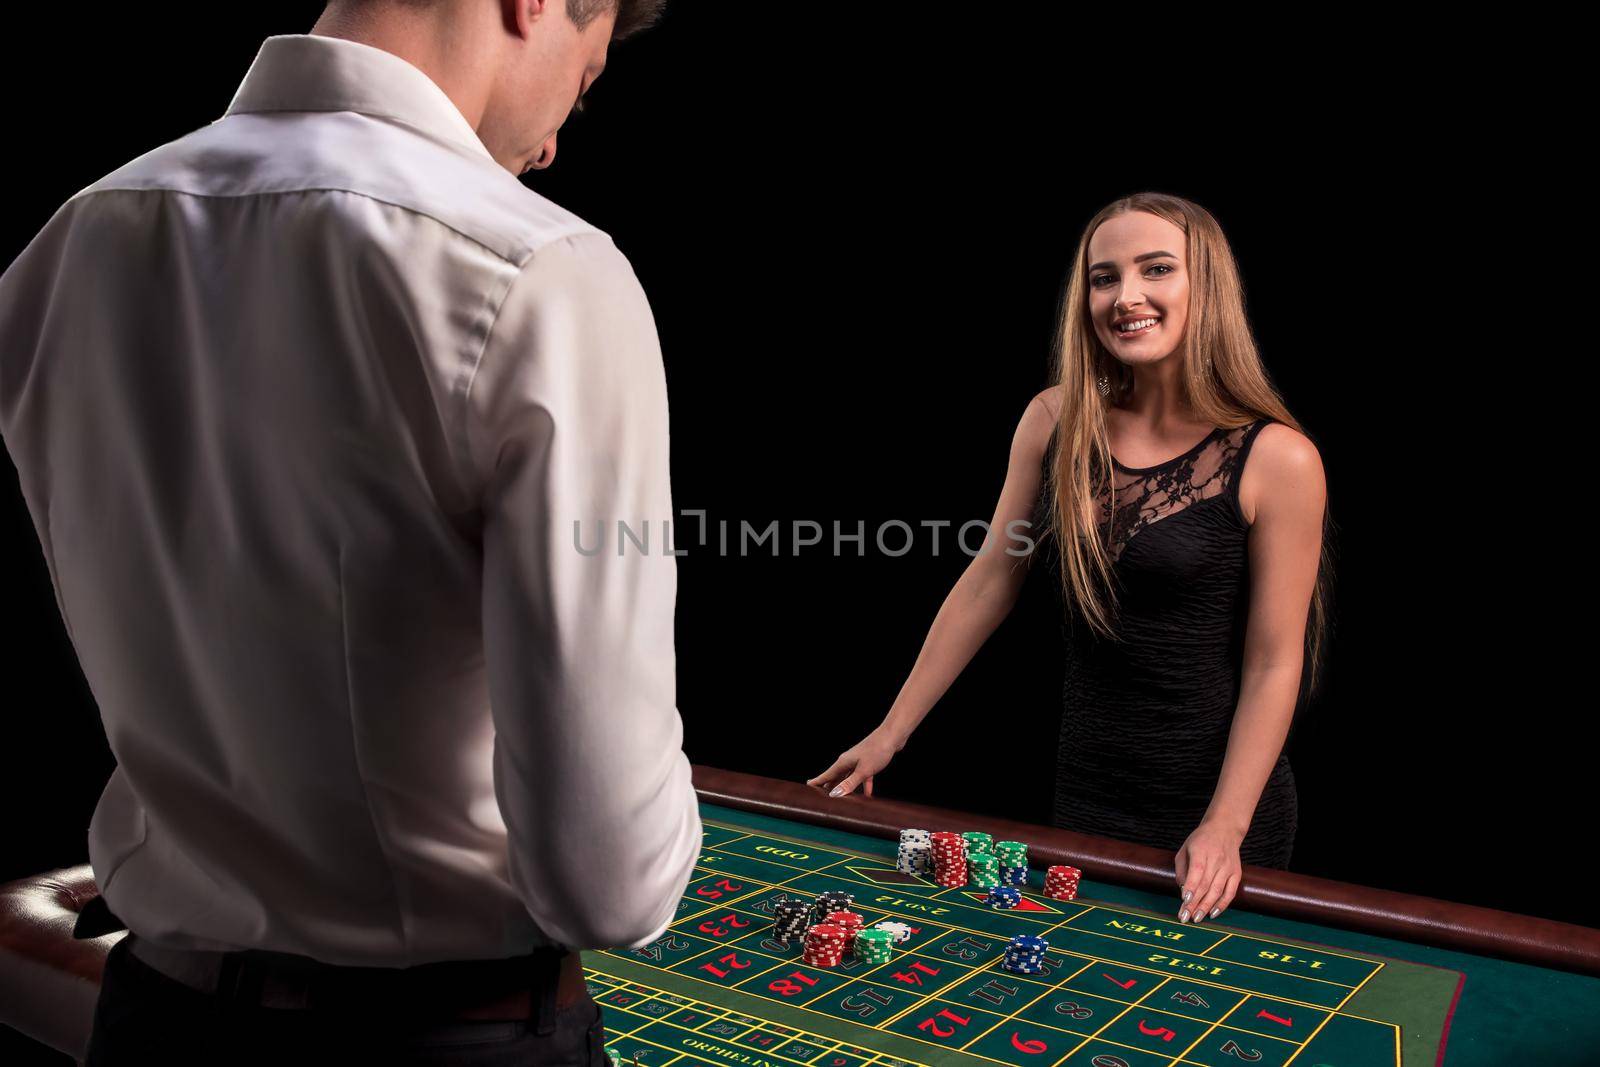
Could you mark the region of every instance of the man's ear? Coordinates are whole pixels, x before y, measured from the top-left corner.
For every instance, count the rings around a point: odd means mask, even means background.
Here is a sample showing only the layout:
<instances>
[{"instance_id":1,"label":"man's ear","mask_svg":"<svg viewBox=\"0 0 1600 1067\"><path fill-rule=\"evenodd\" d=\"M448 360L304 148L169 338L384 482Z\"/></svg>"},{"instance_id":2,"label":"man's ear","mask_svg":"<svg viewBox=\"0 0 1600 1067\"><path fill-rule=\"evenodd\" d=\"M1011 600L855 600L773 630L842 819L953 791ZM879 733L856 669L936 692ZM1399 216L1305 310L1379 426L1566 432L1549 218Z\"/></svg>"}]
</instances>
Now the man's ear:
<instances>
[{"instance_id":1,"label":"man's ear","mask_svg":"<svg viewBox=\"0 0 1600 1067\"><path fill-rule=\"evenodd\" d=\"M565 0L502 0L502 15L506 31L525 40L538 20L547 16L555 4L563 3Z\"/></svg>"}]
</instances>

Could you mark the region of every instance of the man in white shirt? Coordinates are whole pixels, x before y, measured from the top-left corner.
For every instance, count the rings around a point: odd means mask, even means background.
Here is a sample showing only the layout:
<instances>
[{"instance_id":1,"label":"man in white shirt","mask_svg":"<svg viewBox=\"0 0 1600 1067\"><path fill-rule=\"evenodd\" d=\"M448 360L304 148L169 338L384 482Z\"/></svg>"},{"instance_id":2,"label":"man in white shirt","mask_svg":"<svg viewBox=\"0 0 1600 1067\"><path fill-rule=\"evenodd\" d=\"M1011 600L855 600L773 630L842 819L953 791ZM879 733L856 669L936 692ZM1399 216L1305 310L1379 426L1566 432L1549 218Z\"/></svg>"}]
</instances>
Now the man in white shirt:
<instances>
[{"instance_id":1,"label":"man in white shirt","mask_svg":"<svg viewBox=\"0 0 1600 1067\"><path fill-rule=\"evenodd\" d=\"M652 22L663 0L333 0L310 34L267 38L223 117L118 169L65 203L0 279L0 431L17 470L65 622L118 761L89 825L89 854L104 903L131 931L108 960L88 1062L158 1055L173 1063L204 1047L216 1062L334 1048L348 1029L364 1056L402 1063L470 1038L475 1056L447 1062L601 1062L603 1033L573 950L649 944L666 930L697 860L702 831L675 701L675 560L661 542L671 507L666 386L652 313L632 268L605 233L523 186L516 176L554 160L557 130L605 64L608 43ZM578 550L620 523L650 533L647 552L608 536L602 553ZM340 1029L357 1016L383 1025Z\"/></svg>"}]
</instances>

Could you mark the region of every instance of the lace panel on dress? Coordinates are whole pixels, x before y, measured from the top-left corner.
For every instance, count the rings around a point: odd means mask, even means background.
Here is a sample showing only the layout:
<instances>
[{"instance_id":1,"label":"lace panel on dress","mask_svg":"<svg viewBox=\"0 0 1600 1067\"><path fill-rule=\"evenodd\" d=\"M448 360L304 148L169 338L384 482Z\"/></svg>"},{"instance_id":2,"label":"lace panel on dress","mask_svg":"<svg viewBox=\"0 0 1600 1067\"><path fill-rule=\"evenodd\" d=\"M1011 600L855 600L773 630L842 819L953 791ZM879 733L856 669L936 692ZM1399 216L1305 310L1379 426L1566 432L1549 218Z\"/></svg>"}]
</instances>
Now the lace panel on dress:
<instances>
[{"instance_id":1,"label":"lace panel on dress","mask_svg":"<svg viewBox=\"0 0 1600 1067\"><path fill-rule=\"evenodd\" d=\"M1097 496L1097 519L1102 532L1109 528L1107 545L1110 556L1115 562L1131 539L1145 527L1169 517L1198 502L1220 494L1230 488L1236 476L1237 458L1249 425L1228 430L1219 428L1194 451L1152 468L1134 472L1114 466L1110 487L1115 492L1115 510L1112 514L1112 496L1102 478Z\"/></svg>"}]
</instances>

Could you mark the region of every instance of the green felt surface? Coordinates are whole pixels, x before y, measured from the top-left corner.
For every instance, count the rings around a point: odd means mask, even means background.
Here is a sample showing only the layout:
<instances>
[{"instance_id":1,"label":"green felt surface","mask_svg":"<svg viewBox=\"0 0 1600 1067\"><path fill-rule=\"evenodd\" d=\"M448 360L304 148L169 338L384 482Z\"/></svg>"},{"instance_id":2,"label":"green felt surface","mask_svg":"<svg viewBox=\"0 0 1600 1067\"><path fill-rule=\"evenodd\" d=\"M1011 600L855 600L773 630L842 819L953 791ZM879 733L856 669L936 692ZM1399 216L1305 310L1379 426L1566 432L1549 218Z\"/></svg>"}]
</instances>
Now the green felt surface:
<instances>
[{"instance_id":1,"label":"green felt surface","mask_svg":"<svg viewBox=\"0 0 1600 1067\"><path fill-rule=\"evenodd\" d=\"M1517 1063L1600 1065L1600 980L1232 910L1215 924L1178 924L1176 898L1085 880L1074 903L1042 896L1043 869L1032 869L1023 909L996 912L973 887L945 888L894 871L895 843L706 804L702 859L666 935L645 949L584 954L591 990L606 1016L608 1047L616 1057L656 1067L738 1063L757 1067L980 1064L1115 1067L1254 1064L1341 1067L1435 1064L1443 1047L1445 1067ZM799 946L771 941L771 903L783 895L811 898L826 888L849 891L868 924L887 918L910 922L918 931L888 965L804 966ZM1014 975L997 967L1005 943L1018 932L1048 939L1047 975Z\"/></svg>"}]
</instances>

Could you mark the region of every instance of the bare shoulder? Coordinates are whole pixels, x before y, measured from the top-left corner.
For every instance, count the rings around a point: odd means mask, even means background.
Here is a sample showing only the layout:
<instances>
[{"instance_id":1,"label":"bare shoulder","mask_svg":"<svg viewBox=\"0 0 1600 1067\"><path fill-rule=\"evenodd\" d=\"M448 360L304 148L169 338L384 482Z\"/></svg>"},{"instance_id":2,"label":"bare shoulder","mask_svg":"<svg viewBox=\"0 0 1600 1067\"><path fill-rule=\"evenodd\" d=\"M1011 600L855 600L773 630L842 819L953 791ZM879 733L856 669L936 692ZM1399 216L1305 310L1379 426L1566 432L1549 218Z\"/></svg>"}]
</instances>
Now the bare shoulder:
<instances>
[{"instance_id":1,"label":"bare shoulder","mask_svg":"<svg viewBox=\"0 0 1600 1067\"><path fill-rule=\"evenodd\" d=\"M1039 392L1034 399L1042 405L1054 424L1059 418L1063 400L1065 385L1055 385Z\"/></svg>"},{"instance_id":2,"label":"bare shoulder","mask_svg":"<svg viewBox=\"0 0 1600 1067\"><path fill-rule=\"evenodd\" d=\"M1271 506L1291 511L1322 512L1326 495L1325 474L1320 453L1312 441L1301 432L1285 424L1272 422L1259 429L1239 479L1239 504L1246 521L1253 526L1269 493Z\"/></svg>"},{"instance_id":3,"label":"bare shoulder","mask_svg":"<svg viewBox=\"0 0 1600 1067\"><path fill-rule=\"evenodd\" d=\"M1252 455L1258 457L1258 464L1284 475L1320 473L1322 469L1320 453L1310 439L1298 430L1280 422L1270 422L1259 430L1252 448Z\"/></svg>"},{"instance_id":4,"label":"bare shoulder","mask_svg":"<svg viewBox=\"0 0 1600 1067\"><path fill-rule=\"evenodd\" d=\"M1040 392L1029 402L1020 419L1014 439L1013 450L1018 457L1036 462L1043 458L1051 436L1055 430L1059 419L1061 387L1054 387Z\"/></svg>"}]
</instances>

